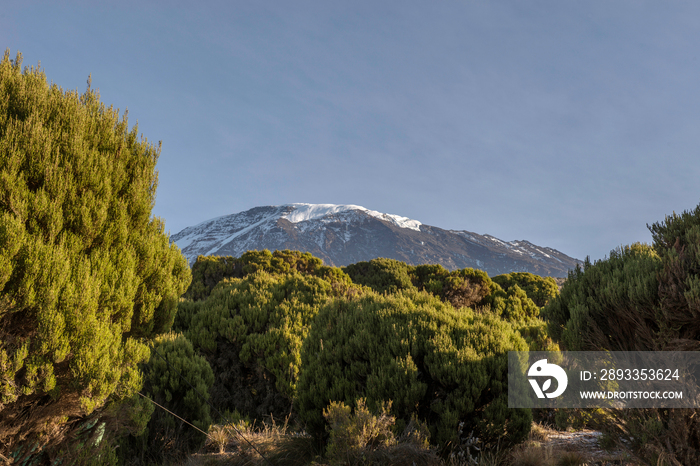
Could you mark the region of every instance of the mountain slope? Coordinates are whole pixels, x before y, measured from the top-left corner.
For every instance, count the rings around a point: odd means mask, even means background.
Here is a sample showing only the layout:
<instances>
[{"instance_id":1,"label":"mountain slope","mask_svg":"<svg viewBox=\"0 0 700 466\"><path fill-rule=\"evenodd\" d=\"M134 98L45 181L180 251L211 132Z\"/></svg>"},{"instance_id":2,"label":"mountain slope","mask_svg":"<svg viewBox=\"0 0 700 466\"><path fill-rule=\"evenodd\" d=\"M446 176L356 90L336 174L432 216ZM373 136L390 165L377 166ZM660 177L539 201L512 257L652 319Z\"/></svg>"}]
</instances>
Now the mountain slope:
<instances>
[{"instance_id":1,"label":"mountain slope","mask_svg":"<svg viewBox=\"0 0 700 466\"><path fill-rule=\"evenodd\" d=\"M243 212L215 218L185 229L171 237L191 263L200 255L229 255L238 257L248 250L287 249L304 251L322 259L326 265L340 266L381 257L396 259L412 265L438 263L451 270L468 267L484 270L491 276L516 271L529 272L544 276L565 277L568 271L581 262L551 248L537 246L527 241L502 241L492 236L463 231L446 230L403 217L377 212L353 205L307 204L288 204L279 206L257 207Z\"/></svg>"}]
</instances>

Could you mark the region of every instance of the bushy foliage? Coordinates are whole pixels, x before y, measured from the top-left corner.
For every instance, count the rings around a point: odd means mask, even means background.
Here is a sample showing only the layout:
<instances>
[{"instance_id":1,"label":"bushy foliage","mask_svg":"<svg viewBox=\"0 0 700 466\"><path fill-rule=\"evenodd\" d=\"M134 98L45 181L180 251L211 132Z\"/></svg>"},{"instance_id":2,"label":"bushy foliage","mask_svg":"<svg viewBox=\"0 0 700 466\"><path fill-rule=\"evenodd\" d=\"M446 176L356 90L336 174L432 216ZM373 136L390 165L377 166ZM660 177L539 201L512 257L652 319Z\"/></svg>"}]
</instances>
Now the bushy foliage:
<instances>
[{"instance_id":1,"label":"bushy foliage","mask_svg":"<svg viewBox=\"0 0 700 466\"><path fill-rule=\"evenodd\" d=\"M206 433L212 421L208 402L210 389L214 381L213 371L205 359L196 353L190 341L180 334L168 333L156 338L153 343L150 359L143 369L145 374L144 395ZM139 435L129 436L123 439L121 447L130 457L128 462L133 463L138 459L145 464L152 462L162 463L164 459L174 460L203 443L205 436L191 426L186 424L158 406L153 412L145 430Z\"/></svg>"},{"instance_id":2,"label":"bushy foliage","mask_svg":"<svg viewBox=\"0 0 700 466\"><path fill-rule=\"evenodd\" d=\"M652 234L654 250L661 259L662 268L658 274L658 290L660 309L660 333L664 339L670 342L668 349L700 351L700 204L695 209L666 217L664 221L655 223L649 227Z\"/></svg>"},{"instance_id":3,"label":"bushy foliage","mask_svg":"<svg viewBox=\"0 0 700 466\"><path fill-rule=\"evenodd\" d=\"M653 246L635 244L612 251L609 257L591 264L587 259L582 270L578 268L570 274L558 298L553 299L543 310L550 323L550 334L560 339L568 349L624 351L697 351L700 347L700 246L700 205L693 210L677 215L667 216L665 220L649 227L653 237ZM645 409L613 411L609 414L617 421L608 425L608 433L612 438L623 439L647 460L655 462L665 460L675 464L700 464L700 428L696 410Z\"/></svg>"},{"instance_id":4,"label":"bushy foliage","mask_svg":"<svg viewBox=\"0 0 700 466\"><path fill-rule=\"evenodd\" d=\"M235 258L231 256L199 256L192 267L192 283L183 297L190 300L199 300L207 298L216 285L226 278L242 278L257 271L263 271L273 274L286 274L295 271L324 278L330 281L348 284L351 279L337 268L323 266L322 260L313 256L307 252L293 251L287 250L270 252L268 249L261 251L248 251L239 258Z\"/></svg>"},{"instance_id":5,"label":"bushy foliage","mask_svg":"<svg viewBox=\"0 0 700 466\"><path fill-rule=\"evenodd\" d=\"M516 285L522 289L535 305L541 308L546 305L548 301L558 295L558 287L556 281L551 277L543 277L527 272L514 272L512 273L499 275L492 278L493 281L501 286L505 291L509 290L511 286Z\"/></svg>"},{"instance_id":6,"label":"bushy foliage","mask_svg":"<svg viewBox=\"0 0 700 466\"><path fill-rule=\"evenodd\" d=\"M427 427L416 421L412 420L401 435L397 436L392 429L396 420L390 413L391 402L383 403L378 414L373 414L367 407L364 398L357 401L355 410L341 402L332 402L322 413L328 425L329 439L325 457L333 464L355 465L374 464L417 466L441 465L439 457L430 447L428 442L429 434Z\"/></svg>"},{"instance_id":7,"label":"bushy foliage","mask_svg":"<svg viewBox=\"0 0 700 466\"><path fill-rule=\"evenodd\" d=\"M300 350L311 323L320 308L330 297L359 292L359 288L349 283L332 282L316 276L297 272L274 275L263 270L258 269L239 279L226 279L216 286L207 299L195 302L182 301L179 319L181 328L199 351L206 356L215 369L217 380L211 394L218 406L258 418L272 414L279 419L290 412L301 364Z\"/></svg>"},{"instance_id":8,"label":"bushy foliage","mask_svg":"<svg viewBox=\"0 0 700 466\"><path fill-rule=\"evenodd\" d=\"M189 282L191 273L177 247L170 244L161 220L151 217L157 182L155 168L160 149L139 136L135 125L130 131L126 116L100 102L99 95L89 88L84 94L65 92L56 85L49 85L43 72L35 68L21 68L21 54L12 62L7 51L0 63L0 413L0 453L7 455L15 441L24 441L67 416L83 416L103 406L110 395L118 398L130 395L142 384L137 364L148 357L148 349L142 340L168 330L175 313L177 301ZM44 432L41 443L49 443L58 436Z\"/></svg>"},{"instance_id":9,"label":"bushy foliage","mask_svg":"<svg viewBox=\"0 0 700 466\"><path fill-rule=\"evenodd\" d=\"M496 282L491 282L491 292L479 303L483 306L486 305L490 307L491 311L507 320L514 321L538 317L540 309L517 284L509 287L507 291L502 289Z\"/></svg>"},{"instance_id":10,"label":"bushy foliage","mask_svg":"<svg viewBox=\"0 0 700 466\"><path fill-rule=\"evenodd\" d=\"M353 282L359 284L367 286L380 293L395 293L402 290L413 289L415 288L411 280L410 273L412 267L403 262L396 260L384 258L379 258L366 262L360 262L343 267L342 270L349 275Z\"/></svg>"},{"instance_id":11,"label":"bushy foliage","mask_svg":"<svg viewBox=\"0 0 700 466\"><path fill-rule=\"evenodd\" d=\"M516 283L508 282L508 286L505 290L489 278L486 272L470 268L461 269L450 272L438 264L411 266L393 259L380 258L365 262L356 263L343 268L354 283L365 285L380 293L394 293L405 290L426 291L451 304L454 308L490 306L493 310L507 318L514 319L537 316L539 308L525 293L514 287ZM526 279L521 279L520 283L526 283Z\"/></svg>"},{"instance_id":12,"label":"bushy foliage","mask_svg":"<svg viewBox=\"0 0 700 466\"><path fill-rule=\"evenodd\" d=\"M469 268L465 268L451 272L443 276L441 290L437 295L456 308L471 307L481 304L492 292L492 281L484 271ZM418 287L423 288L420 282Z\"/></svg>"},{"instance_id":13,"label":"bushy foliage","mask_svg":"<svg viewBox=\"0 0 700 466\"><path fill-rule=\"evenodd\" d=\"M323 409L332 401L343 402L352 407L359 398L366 398L369 409L377 410L383 402L391 400L398 425L406 425L414 415L429 426L433 442L443 444L455 439L459 422L464 422L482 438L495 440L502 437L505 442L516 442L523 439L529 430L531 418L530 410L507 409L507 351L527 350L527 345L511 324L490 313L479 314L467 308L458 311L426 292L405 291L394 295L370 293L354 298L335 299L324 306L314 320L302 350L302 371L297 388L297 407L301 418L313 432L323 433Z\"/></svg>"},{"instance_id":14,"label":"bushy foliage","mask_svg":"<svg viewBox=\"0 0 700 466\"><path fill-rule=\"evenodd\" d=\"M560 295L549 302L543 311L549 324L549 336L563 343L567 350L576 351L594 350L623 351L644 351L663 350L656 313L658 309L658 284L657 275L662 265L657 254L650 246L638 243L613 250L608 258L592 263L586 258L583 269L578 267L570 273Z\"/></svg>"}]
</instances>

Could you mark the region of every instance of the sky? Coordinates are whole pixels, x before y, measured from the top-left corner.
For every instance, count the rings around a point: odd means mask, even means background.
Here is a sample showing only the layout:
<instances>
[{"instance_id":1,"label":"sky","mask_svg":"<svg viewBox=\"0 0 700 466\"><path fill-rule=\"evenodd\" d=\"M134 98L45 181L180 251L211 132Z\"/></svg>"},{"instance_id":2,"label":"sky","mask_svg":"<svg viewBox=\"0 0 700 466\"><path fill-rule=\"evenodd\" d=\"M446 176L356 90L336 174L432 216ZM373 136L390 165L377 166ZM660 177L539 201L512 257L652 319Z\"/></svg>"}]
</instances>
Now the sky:
<instances>
[{"instance_id":1,"label":"sky","mask_svg":"<svg viewBox=\"0 0 700 466\"><path fill-rule=\"evenodd\" d=\"M525 240L580 258L602 259L618 246L652 240L646 225L696 207L700 199L700 3L688 1L443 1L439 2L393 1L125 1L117 2L2 0L0 11L0 44L13 57L21 51L24 66L41 66L50 81L67 90L85 91L89 74L104 103L128 111L129 119L150 142L162 141L157 198L153 214L163 219L170 234L208 219L260 206L293 203L355 204L442 228L489 234L506 241Z\"/></svg>"}]
</instances>

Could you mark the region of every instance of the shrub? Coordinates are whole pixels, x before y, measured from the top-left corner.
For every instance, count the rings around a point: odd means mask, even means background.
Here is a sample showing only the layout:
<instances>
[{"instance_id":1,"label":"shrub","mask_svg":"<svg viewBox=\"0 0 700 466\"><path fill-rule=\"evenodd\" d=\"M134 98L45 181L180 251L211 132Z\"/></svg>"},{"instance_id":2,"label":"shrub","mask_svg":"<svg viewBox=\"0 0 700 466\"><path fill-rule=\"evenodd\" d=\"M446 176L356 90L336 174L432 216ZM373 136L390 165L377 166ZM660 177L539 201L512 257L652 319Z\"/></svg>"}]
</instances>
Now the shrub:
<instances>
[{"instance_id":1,"label":"shrub","mask_svg":"<svg viewBox=\"0 0 700 466\"><path fill-rule=\"evenodd\" d=\"M145 377L144 392L147 397L195 426L202 431L206 432L212 420L208 403L210 389L214 381L214 374L206 360L195 352L191 343L181 334L170 333L157 337L154 341L150 359L144 368ZM133 455L128 461L156 462L162 463L164 459L180 459L188 452L202 444L206 437L200 432L161 408L156 407L143 434L125 437L121 445L126 454Z\"/></svg>"},{"instance_id":2,"label":"shrub","mask_svg":"<svg viewBox=\"0 0 700 466\"><path fill-rule=\"evenodd\" d=\"M491 292L492 281L485 272L469 268L466 268L449 273L444 279L443 287L439 295L445 301L450 303L454 308L471 307L481 303Z\"/></svg>"},{"instance_id":3,"label":"shrub","mask_svg":"<svg viewBox=\"0 0 700 466\"><path fill-rule=\"evenodd\" d=\"M270 252L268 249L261 251L248 251L239 258L235 258L231 256L199 256L192 267L192 283L183 297L189 300L199 300L207 298L216 285L226 278L241 278L258 271L262 271L272 274L287 274L295 271L303 274L317 276L332 282L348 285L351 279L338 268L323 266L322 260L313 256L309 253L287 250Z\"/></svg>"},{"instance_id":4,"label":"shrub","mask_svg":"<svg viewBox=\"0 0 700 466\"><path fill-rule=\"evenodd\" d=\"M355 283L367 286L379 293L395 293L399 291L410 291L421 290L426 291L449 303L455 308L481 306L485 304L493 305L493 300L488 298L494 293L500 291L505 300L508 295L498 286L493 283L486 272L479 270L468 268L457 270L450 272L440 265L434 264L414 266L392 259L380 258L365 262L361 262L344 267L343 269ZM505 303L502 307L501 311L505 311Z\"/></svg>"},{"instance_id":5,"label":"shrub","mask_svg":"<svg viewBox=\"0 0 700 466\"><path fill-rule=\"evenodd\" d=\"M653 246L635 244L611 251L609 258L592 263L586 259L583 269L578 268L570 274L558 298L553 299L544 309L551 335L561 339L566 348L572 350L643 351L697 351L700 347L700 205L693 210L668 216L664 220L649 227L654 241ZM657 462L662 458L685 465L700 464L700 446L699 423L696 410L668 409L610 410L613 421L606 430L611 439L624 440L645 460Z\"/></svg>"},{"instance_id":6,"label":"shrub","mask_svg":"<svg viewBox=\"0 0 700 466\"><path fill-rule=\"evenodd\" d=\"M302 371L297 388L297 406L300 417L312 432L323 434L323 409L332 401L353 405L357 399L364 397L370 409L377 410L383 401L393 401L392 414L396 416L398 428L405 426L414 415L430 427L432 441L442 444L454 440L460 420L486 440L502 438L506 442L516 442L524 438L529 431L531 415L529 410L508 409L506 388L507 350L527 350L526 343L510 324L489 313L478 314L467 308L458 311L427 293L411 291L392 295L367 294L356 298L335 299L324 306L314 320L302 350Z\"/></svg>"},{"instance_id":7,"label":"shrub","mask_svg":"<svg viewBox=\"0 0 700 466\"><path fill-rule=\"evenodd\" d=\"M554 278L550 277L543 277L527 272L514 272L512 273L499 275L492 278L493 281L501 286L507 292L511 286L515 285L519 286L534 303L537 307L542 307L546 305L548 301L558 295L558 287Z\"/></svg>"},{"instance_id":8,"label":"shrub","mask_svg":"<svg viewBox=\"0 0 700 466\"><path fill-rule=\"evenodd\" d=\"M380 293L394 293L403 290L415 289L409 274L412 267L403 262L396 260L384 258L380 258L365 262L360 262L341 268L351 279L354 283L367 286Z\"/></svg>"},{"instance_id":9,"label":"shrub","mask_svg":"<svg viewBox=\"0 0 700 466\"><path fill-rule=\"evenodd\" d=\"M609 258L592 263L585 259L583 270L579 267L570 272L559 296L550 301L542 311L549 324L549 336L562 342L569 351L601 350L616 351L645 351L662 350L663 339L659 333L659 324L657 316L659 286L657 276L661 267L660 257L650 246L637 243L630 246L621 247L611 251Z\"/></svg>"},{"instance_id":10,"label":"shrub","mask_svg":"<svg viewBox=\"0 0 700 466\"><path fill-rule=\"evenodd\" d=\"M197 302L181 302L181 311L184 315L178 319L186 335L215 368L216 380L212 393L214 403L222 409L236 410L254 418L260 418L271 414L278 418L284 418L290 411L301 363L300 349L311 322L320 308L330 297L358 291L358 287L352 285L342 286L318 277L297 272L274 275L259 269L241 279L226 279L215 288L207 299Z\"/></svg>"},{"instance_id":11,"label":"shrub","mask_svg":"<svg viewBox=\"0 0 700 466\"><path fill-rule=\"evenodd\" d=\"M100 102L99 94L89 88L84 94L63 91L56 85L49 85L44 72L35 68L21 68L21 54L12 62L7 51L0 64L0 454L8 457L19 442L35 451L60 442L89 415L98 417L109 399L122 399L135 393L142 384L137 365L149 357L146 340L169 329L176 310L177 299L190 281L189 267L177 247L170 244L161 220L151 217L158 182L155 168L160 149L139 136L136 125L130 130L126 116Z\"/></svg>"}]
</instances>

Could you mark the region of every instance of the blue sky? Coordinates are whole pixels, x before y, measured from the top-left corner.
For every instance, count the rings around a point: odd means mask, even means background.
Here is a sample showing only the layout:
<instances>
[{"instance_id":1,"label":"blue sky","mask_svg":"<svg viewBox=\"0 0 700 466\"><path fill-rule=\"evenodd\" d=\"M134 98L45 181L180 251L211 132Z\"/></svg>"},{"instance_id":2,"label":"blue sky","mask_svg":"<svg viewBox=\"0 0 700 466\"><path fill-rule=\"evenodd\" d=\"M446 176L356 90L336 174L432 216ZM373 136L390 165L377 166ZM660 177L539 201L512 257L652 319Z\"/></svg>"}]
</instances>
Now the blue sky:
<instances>
[{"instance_id":1,"label":"blue sky","mask_svg":"<svg viewBox=\"0 0 700 466\"><path fill-rule=\"evenodd\" d=\"M409 217L430 225L493 235L504 240L527 240L581 258L601 259L617 246L652 239L645 225L695 207L700 201L700 6L697 2L589 1L421 1L120 2L118 7L97 2L4 1L0 14L0 46L23 54L25 66L41 64L49 80L66 89L84 90L89 73L104 102L129 112L129 118L150 141L163 141L155 215L164 218L171 234L203 220L260 206L297 202L350 204Z\"/></svg>"}]
</instances>

